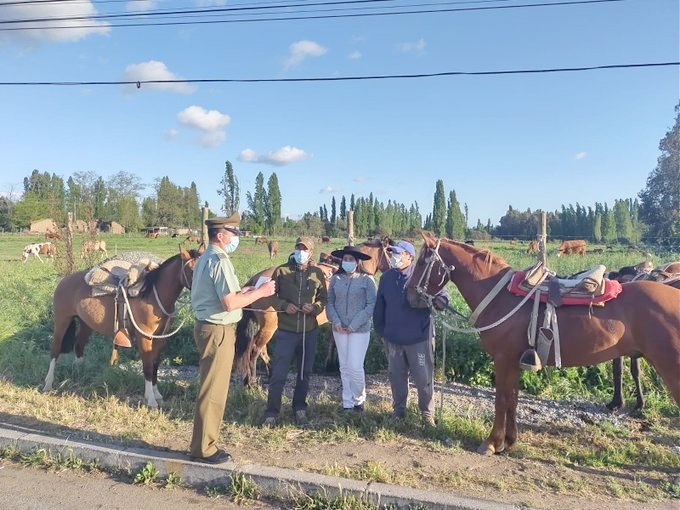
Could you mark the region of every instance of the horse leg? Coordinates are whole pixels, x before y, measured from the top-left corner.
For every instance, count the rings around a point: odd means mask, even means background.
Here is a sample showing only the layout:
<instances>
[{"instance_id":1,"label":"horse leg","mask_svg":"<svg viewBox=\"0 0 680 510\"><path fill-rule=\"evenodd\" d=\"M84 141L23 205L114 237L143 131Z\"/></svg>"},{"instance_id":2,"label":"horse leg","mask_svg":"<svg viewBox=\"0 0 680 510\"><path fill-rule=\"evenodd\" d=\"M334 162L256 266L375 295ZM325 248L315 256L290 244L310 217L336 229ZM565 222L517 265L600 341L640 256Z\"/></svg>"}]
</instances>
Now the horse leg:
<instances>
[{"instance_id":1,"label":"horse leg","mask_svg":"<svg viewBox=\"0 0 680 510\"><path fill-rule=\"evenodd\" d=\"M83 360L84 354L84 350L89 340L90 336L93 330L82 321L80 321L78 331L76 336L76 340L74 348L75 356L75 362L80 364Z\"/></svg>"},{"instance_id":2,"label":"horse leg","mask_svg":"<svg viewBox=\"0 0 680 510\"><path fill-rule=\"evenodd\" d=\"M507 356L500 359L494 359L496 384L495 407L495 416L492 430L488 438L478 447L478 452L487 455L502 452L506 447L506 435L510 437L513 445L517 437L515 414L516 410L519 376L519 363L511 361ZM508 432L508 417L512 422Z\"/></svg>"},{"instance_id":3,"label":"horse leg","mask_svg":"<svg viewBox=\"0 0 680 510\"><path fill-rule=\"evenodd\" d=\"M153 364L153 377L152 382L153 384L152 389L157 402L159 406L162 406L164 399L158 388L158 370L160 362L160 355L163 348L165 344L165 340L161 339L157 339L153 341L154 347L154 358L155 360Z\"/></svg>"},{"instance_id":4,"label":"horse leg","mask_svg":"<svg viewBox=\"0 0 680 510\"><path fill-rule=\"evenodd\" d=\"M44 383L43 391L48 391L52 389L53 384L56 361L61 352L64 345L64 340L67 339L68 350L70 351L72 345L74 330L76 326L74 317L60 312L58 302L54 306L54 320L53 339L51 347L51 359Z\"/></svg>"},{"instance_id":5,"label":"horse leg","mask_svg":"<svg viewBox=\"0 0 680 510\"><path fill-rule=\"evenodd\" d=\"M619 357L612 360L613 372L613 385L614 393L612 401L606 406L609 411L623 408L622 387L622 368L623 358ZM632 364L631 366L631 372L632 370Z\"/></svg>"},{"instance_id":6,"label":"horse leg","mask_svg":"<svg viewBox=\"0 0 680 510\"><path fill-rule=\"evenodd\" d=\"M140 356L142 360L145 383L144 396L146 403L150 408L158 408L158 403L154 390L154 369L153 371L154 362L153 341L145 336L139 339Z\"/></svg>"},{"instance_id":7,"label":"horse leg","mask_svg":"<svg viewBox=\"0 0 680 510\"><path fill-rule=\"evenodd\" d=\"M642 410L645 403L644 396L640 380L640 362L639 357L631 357L631 374L633 378L635 384L637 400L635 409Z\"/></svg>"}]
</instances>

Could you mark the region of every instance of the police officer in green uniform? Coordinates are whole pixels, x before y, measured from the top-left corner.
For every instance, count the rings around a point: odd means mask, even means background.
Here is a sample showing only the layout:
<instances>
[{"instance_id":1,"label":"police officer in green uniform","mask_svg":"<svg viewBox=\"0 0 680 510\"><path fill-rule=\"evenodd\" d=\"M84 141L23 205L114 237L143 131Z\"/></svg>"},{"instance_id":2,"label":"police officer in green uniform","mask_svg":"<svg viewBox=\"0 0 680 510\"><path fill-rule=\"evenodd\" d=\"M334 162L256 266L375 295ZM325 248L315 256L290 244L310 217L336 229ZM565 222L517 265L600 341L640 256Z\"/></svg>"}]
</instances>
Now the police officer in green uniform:
<instances>
[{"instance_id":1,"label":"police officer in green uniform","mask_svg":"<svg viewBox=\"0 0 680 510\"><path fill-rule=\"evenodd\" d=\"M271 280L258 287L245 287L241 289L229 256L238 246L240 231L238 227L241 215L236 213L231 216L210 218L205 222L208 228L209 246L198 260L194 269L191 291L191 303L195 316L194 337L199 356L200 380L194 417L193 433L190 448L190 456L192 460L214 464L225 462L231 459L230 455L216 446L226 404L236 343L235 326L242 316L242 308L261 298L275 294L275 282Z\"/></svg>"}]
</instances>

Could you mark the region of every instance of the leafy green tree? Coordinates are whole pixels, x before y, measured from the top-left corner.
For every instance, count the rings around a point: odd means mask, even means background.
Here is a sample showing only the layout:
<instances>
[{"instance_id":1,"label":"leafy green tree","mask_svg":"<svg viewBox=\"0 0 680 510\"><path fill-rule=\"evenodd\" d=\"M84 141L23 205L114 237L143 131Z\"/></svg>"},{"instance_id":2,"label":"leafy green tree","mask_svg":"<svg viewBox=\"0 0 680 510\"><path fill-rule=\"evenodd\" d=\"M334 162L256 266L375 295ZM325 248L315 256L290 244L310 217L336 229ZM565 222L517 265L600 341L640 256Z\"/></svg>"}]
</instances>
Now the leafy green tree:
<instances>
[{"instance_id":1,"label":"leafy green tree","mask_svg":"<svg viewBox=\"0 0 680 510\"><path fill-rule=\"evenodd\" d=\"M630 214L630 210L627 201L623 200L616 200L614 205L613 212L616 225L616 230L619 243L620 242L631 243L633 238L633 229Z\"/></svg>"},{"instance_id":2,"label":"leafy green tree","mask_svg":"<svg viewBox=\"0 0 680 510\"><path fill-rule=\"evenodd\" d=\"M436 188L434 196L434 202L431 222L432 221L431 229L436 235L441 237L445 235L446 209L446 200L443 181L438 179L436 182Z\"/></svg>"},{"instance_id":3,"label":"leafy green tree","mask_svg":"<svg viewBox=\"0 0 680 510\"><path fill-rule=\"evenodd\" d=\"M593 238L597 243L601 242L602 238L602 214L598 212L594 214L593 231Z\"/></svg>"},{"instance_id":4,"label":"leafy green tree","mask_svg":"<svg viewBox=\"0 0 680 510\"><path fill-rule=\"evenodd\" d=\"M648 228L645 238L655 242L680 242L680 103L675 107L676 115L675 124L660 141L659 148L661 154L658 159L656 168L650 173L647 179L645 188L639 193L640 201L640 218L644 221Z\"/></svg>"},{"instance_id":5,"label":"leafy green tree","mask_svg":"<svg viewBox=\"0 0 680 510\"><path fill-rule=\"evenodd\" d=\"M149 227L157 225L158 222L157 217L157 204L155 198L151 197L145 197L142 202L142 211L141 216L142 226Z\"/></svg>"},{"instance_id":6,"label":"leafy green tree","mask_svg":"<svg viewBox=\"0 0 680 510\"><path fill-rule=\"evenodd\" d=\"M463 240L465 235L465 217L460 209L460 205L457 199L455 191L451 190L449 194L446 222L446 236L451 239Z\"/></svg>"},{"instance_id":7,"label":"leafy green tree","mask_svg":"<svg viewBox=\"0 0 680 510\"><path fill-rule=\"evenodd\" d=\"M282 198L276 173L272 173L267 182L266 203L266 221L267 231L269 235L277 235L281 229L281 208Z\"/></svg>"},{"instance_id":8,"label":"leafy green tree","mask_svg":"<svg viewBox=\"0 0 680 510\"><path fill-rule=\"evenodd\" d=\"M240 188L238 180L235 175L231 162L227 160L225 164L225 172L220 183L222 188L218 189L218 194L224 196L224 202L222 206L222 211L228 216L229 216L239 211L240 199Z\"/></svg>"},{"instance_id":9,"label":"leafy green tree","mask_svg":"<svg viewBox=\"0 0 680 510\"><path fill-rule=\"evenodd\" d=\"M252 229L256 234L261 234L264 232L266 220L266 203L267 201L266 192L264 188L264 178L262 172L259 172L256 177L255 188L253 194L247 191L247 199L249 211L249 215L252 219L253 224Z\"/></svg>"},{"instance_id":10,"label":"leafy green tree","mask_svg":"<svg viewBox=\"0 0 680 510\"><path fill-rule=\"evenodd\" d=\"M341 199L339 210L339 214L340 218L343 222L346 220L346 212L347 214L346 201L344 194Z\"/></svg>"},{"instance_id":11,"label":"leafy green tree","mask_svg":"<svg viewBox=\"0 0 680 510\"><path fill-rule=\"evenodd\" d=\"M602 224L602 238L604 242L609 244L617 242L618 236L616 226L616 220L614 214L612 210L608 209L607 205L605 202Z\"/></svg>"}]
</instances>

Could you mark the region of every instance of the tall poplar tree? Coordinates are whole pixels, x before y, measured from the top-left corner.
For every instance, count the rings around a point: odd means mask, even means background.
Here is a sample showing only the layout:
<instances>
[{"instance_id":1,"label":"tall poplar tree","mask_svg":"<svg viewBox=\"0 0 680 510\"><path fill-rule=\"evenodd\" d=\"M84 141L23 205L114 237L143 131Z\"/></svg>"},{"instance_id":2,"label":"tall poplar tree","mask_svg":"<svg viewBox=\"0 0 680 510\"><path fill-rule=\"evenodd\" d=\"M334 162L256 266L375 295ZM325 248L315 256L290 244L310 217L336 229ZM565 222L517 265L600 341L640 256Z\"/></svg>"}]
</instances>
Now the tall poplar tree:
<instances>
[{"instance_id":1,"label":"tall poplar tree","mask_svg":"<svg viewBox=\"0 0 680 510\"><path fill-rule=\"evenodd\" d=\"M239 211L240 199L240 188L238 180L235 175L231 162L227 160L225 164L225 172L220 183L222 188L218 189L218 194L224 197L222 209L227 216L230 216Z\"/></svg>"},{"instance_id":2,"label":"tall poplar tree","mask_svg":"<svg viewBox=\"0 0 680 510\"><path fill-rule=\"evenodd\" d=\"M277 235L281 229L281 205L282 199L277 177L276 173L272 173L268 180L267 184L266 203L267 201L266 214L266 221L267 231L269 235Z\"/></svg>"},{"instance_id":3,"label":"tall poplar tree","mask_svg":"<svg viewBox=\"0 0 680 510\"><path fill-rule=\"evenodd\" d=\"M256 234L260 234L264 232L266 219L266 200L267 202L266 192L264 188L264 178L262 172L259 172L256 177L255 188L253 195L249 191L247 194L248 207L254 223L253 229Z\"/></svg>"},{"instance_id":4,"label":"tall poplar tree","mask_svg":"<svg viewBox=\"0 0 680 510\"><path fill-rule=\"evenodd\" d=\"M434 202L431 220L431 228L436 235L441 237L445 235L446 213L446 200L443 180L439 179L436 183L436 188L434 196Z\"/></svg>"}]
</instances>

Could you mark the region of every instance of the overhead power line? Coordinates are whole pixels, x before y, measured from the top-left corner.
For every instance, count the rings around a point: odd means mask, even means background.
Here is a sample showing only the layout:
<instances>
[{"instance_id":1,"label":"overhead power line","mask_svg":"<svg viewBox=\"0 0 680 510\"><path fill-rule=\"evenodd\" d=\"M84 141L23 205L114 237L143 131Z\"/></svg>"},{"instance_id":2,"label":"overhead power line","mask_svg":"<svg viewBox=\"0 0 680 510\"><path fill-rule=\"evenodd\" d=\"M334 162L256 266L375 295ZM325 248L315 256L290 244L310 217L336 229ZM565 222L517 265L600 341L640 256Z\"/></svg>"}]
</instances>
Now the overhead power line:
<instances>
[{"instance_id":1,"label":"overhead power line","mask_svg":"<svg viewBox=\"0 0 680 510\"><path fill-rule=\"evenodd\" d=\"M555 68L484 71L451 71L432 73L404 74L333 77L285 78L227 78L193 79L151 80L132 81L128 80L104 81L62 81L0 82L0 86L88 86L111 85L133 85L139 88L143 85L162 84L189 84L212 83L274 83L297 82L328 82L374 80L431 78L461 76L482 76L578 72L603 70L680 66L680 61L668 62L624 64Z\"/></svg>"},{"instance_id":2,"label":"overhead power line","mask_svg":"<svg viewBox=\"0 0 680 510\"><path fill-rule=\"evenodd\" d=\"M571 0L555 2L526 3L522 4L464 7L432 8L424 9L420 7L460 5L461 2L445 2L441 3L392 5L389 9L408 9L410 10L366 12L356 13L349 12L334 14L313 14L335 11L345 11L356 10L361 8L343 8L321 9L286 12L277 14L270 11L312 6L323 7L352 4L364 4L380 2L388 2L393 0L350 0L344 1L307 4L301 3L294 4L238 7L146 12L106 14L85 16L28 18L5 20L0 21L0 31L15 31L28 30L102 28L102 21L112 21L107 26L116 27L136 27L242 23L350 18L407 15L467 12L533 8L540 7L555 7L622 2L627 0ZM187 20L182 20L181 17L204 16L208 17L223 16L227 17L239 14L252 17ZM51 25L56 22L86 22L99 20L99 24L85 24ZM152 21L128 22L119 22L120 18L139 18ZM181 18L171 21L153 21L153 18L169 18ZM291 16L297 12L307 13L299 16ZM487 0L478 0L478 2L462 2L463 3L477 3ZM508 0L495 0L496 3Z\"/></svg>"}]
</instances>

